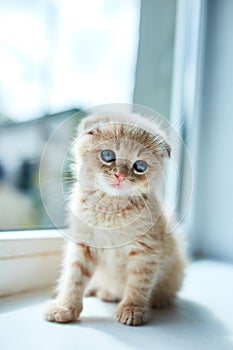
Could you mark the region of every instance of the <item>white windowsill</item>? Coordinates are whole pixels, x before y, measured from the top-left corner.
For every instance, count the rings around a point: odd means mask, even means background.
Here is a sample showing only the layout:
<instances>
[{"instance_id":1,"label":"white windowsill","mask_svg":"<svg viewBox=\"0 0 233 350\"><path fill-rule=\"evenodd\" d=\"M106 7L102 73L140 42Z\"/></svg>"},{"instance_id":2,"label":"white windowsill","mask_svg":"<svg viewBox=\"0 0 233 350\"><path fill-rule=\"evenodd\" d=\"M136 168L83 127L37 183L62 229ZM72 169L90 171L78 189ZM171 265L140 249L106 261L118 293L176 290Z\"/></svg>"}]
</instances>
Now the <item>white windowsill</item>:
<instances>
[{"instance_id":1,"label":"white windowsill","mask_svg":"<svg viewBox=\"0 0 233 350\"><path fill-rule=\"evenodd\" d=\"M50 229L52 230L42 230L14 231L0 232L0 296L14 294L20 292L27 291L48 286L54 284L58 276L61 260L62 249L64 244L64 239L61 233L57 230Z\"/></svg>"},{"instance_id":2,"label":"white windowsill","mask_svg":"<svg viewBox=\"0 0 233 350\"><path fill-rule=\"evenodd\" d=\"M49 239L53 238L57 239L62 237L62 234L56 229L36 229L34 230L25 230L5 231L1 231L0 234L0 241L8 240L18 240L22 239L24 240L33 239L31 240L40 239Z\"/></svg>"},{"instance_id":3,"label":"white windowsill","mask_svg":"<svg viewBox=\"0 0 233 350\"><path fill-rule=\"evenodd\" d=\"M0 318L1 340L1 350L8 350L16 349L20 350L63 349L92 349L100 346L104 350L160 349L185 350L229 350L233 348L233 322L231 309L233 290L233 265L206 260L193 263L189 266L183 288L176 306L162 310L152 311L151 320L147 325L140 327L128 327L117 323L114 319L114 311L117 305L102 302L95 298L86 298L84 302L84 309L80 320L72 324L61 325L44 321L42 315L44 307L49 301L50 297L48 292L39 292L0 299L0 307L2 314Z\"/></svg>"}]
</instances>

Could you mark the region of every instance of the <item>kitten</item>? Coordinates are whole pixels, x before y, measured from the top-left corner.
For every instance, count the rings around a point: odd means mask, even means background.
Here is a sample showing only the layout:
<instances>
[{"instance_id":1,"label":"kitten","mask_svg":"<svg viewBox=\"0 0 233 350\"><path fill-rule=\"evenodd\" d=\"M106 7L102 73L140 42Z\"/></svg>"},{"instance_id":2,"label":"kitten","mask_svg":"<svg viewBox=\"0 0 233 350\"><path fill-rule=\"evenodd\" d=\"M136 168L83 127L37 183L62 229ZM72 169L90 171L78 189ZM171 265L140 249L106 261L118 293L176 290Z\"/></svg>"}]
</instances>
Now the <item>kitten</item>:
<instances>
[{"instance_id":1,"label":"kitten","mask_svg":"<svg viewBox=\"0 0 233 350\"><path fill-rule=\"evenodd\" d=\"M153 121L136 114L105 114L100 115L92 115L83 119L78 130L77 140L73 146L76 180L70 201L69 228L68 236L72 239L68 243L56 300L46 310L47 321L66 322L73 321L79 317L83 306L83 295L96 295L105 301L116 302L120 301L116 311L116 318L119 322L129 325L140 325L147 321L149 307L163 307L173 302L182 282L186 258L175 232L169 232L167 219L157 194L159 190L159 181L163 175L165 157L170 155L171 150L165 136Z\"/></svg>"}]
</instances>

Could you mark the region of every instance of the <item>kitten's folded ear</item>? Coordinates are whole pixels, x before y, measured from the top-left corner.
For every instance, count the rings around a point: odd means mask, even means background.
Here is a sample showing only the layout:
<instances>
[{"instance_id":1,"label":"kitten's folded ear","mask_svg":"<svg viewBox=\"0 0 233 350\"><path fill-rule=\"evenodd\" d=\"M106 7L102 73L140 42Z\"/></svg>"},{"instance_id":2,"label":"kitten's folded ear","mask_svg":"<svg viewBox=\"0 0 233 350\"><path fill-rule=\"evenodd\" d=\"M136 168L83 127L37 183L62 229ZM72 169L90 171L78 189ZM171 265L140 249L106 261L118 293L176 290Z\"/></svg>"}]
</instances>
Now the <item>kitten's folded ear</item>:
<instances>
[{"instance_id":1,"label":"kitten's folded ear","mask_svg":"<svg viewBox=\"0 0 233 350\"><path fill-rule=\"evenodd\" d=\"M171 146L165 141L162 142L163 151L165 152L165 156L166 156L170 157L171 155Z\"/></svg>"},{"instance_id":2,"label":"kitten's folded ear","mask_svg":"<svg viewBox=\"0 0 233 350\"><path fill-rule=\"evenodd\" d=\"M157 130L157 132L155 136L155 145L157 149L157 146L160 151L162 156L165 157L170 157L171 155L171 147L169 143L167 142L167 138L166 134L161 131L162 130Z\"/></svg>"},{"instance_id":3,"label":"kitten's folded ear","mask_svg":"<svg viewBox=\"0 0 233 350\"><path fill-rule=\"evenodd\" d=\"M79 136L80 135L84 133L90 134L90 135L94 133L95 125L96 127L99 123L103 122L103 123L111 121L109 117L105 115L92 114L82 119L78 126L77 132Z\"/></svg>"}]
</instances>

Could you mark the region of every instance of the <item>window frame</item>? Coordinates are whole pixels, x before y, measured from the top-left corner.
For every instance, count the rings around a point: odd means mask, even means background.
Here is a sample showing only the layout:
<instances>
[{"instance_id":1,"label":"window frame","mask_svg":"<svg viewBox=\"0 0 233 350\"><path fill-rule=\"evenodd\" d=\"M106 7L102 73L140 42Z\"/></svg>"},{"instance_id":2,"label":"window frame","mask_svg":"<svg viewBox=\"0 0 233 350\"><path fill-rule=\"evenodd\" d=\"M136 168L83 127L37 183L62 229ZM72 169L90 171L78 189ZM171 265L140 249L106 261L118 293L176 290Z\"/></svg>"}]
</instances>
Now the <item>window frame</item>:
<instances>
[{"instance_id":1,"label":"window frame","mask_svg":"<svg viewBox=\"0 0 233 350\"><path fill-rule=\"evenodd\" d=\"M186 194L189 190L188 186L192 186L191 200L188 207L182 226L187 238L187 248L191 256L195 256L198 249L197 235L194 215L196 199L195 192L195 188L198 176L198 158L200 138L201 113L203 93L203 74L205 54L206 30L208 4L208 0L198 0L194 2L191 0L177 0L177 9L176 30L174 59L171 110L170 122L175 125L182 126L180 132L188 149L192 163L192 184L189 180L190 170L184 155L180 151L180 167L182 186L182 190L178 205L179 210L187 204ZM189 44L192 39L194 42L192 55L190 55L190 49ZM178 188L174 188L173 195L175 198L177 189ZM169 173L170 178L174 177L174 174ZM191 20L190 15L194 15ZM186 141L186 135L189 135Z\"/></svg>"},{"instance_id":2,"label":"window frame","mask_svg":"<svg viewBox=\"0 0 233 350\"><path fill-rule=\"evenodd\" d=\"M154 24L148 23L147 18L153 15L154 23L160 24L160 38L167 38L163 41L159 40L155 43L145 39L143 43L139 42L139 58L137 64L134 99L134 103L144 103L165 115L171 124L183 140L188 152L184 152L180 144L175 145L177 154L176 163L179 170L178 178L176 169L168 164L166 184L166 189L169 194L168 203L169 208L172 213L175 203L180 221L179 231L183 231L187 236L189 254L195 254L197 243L197 236L195 232L194 212L195 200L195 187L197 175L197 168L199 145L200 112L202 103L202 87L205 47L207 11L208 0L176 0L175 14L171 13L174 8L174 1L165 2L161 0L154 3L142 0L141 26L143 38L153 39L152 33L158 33L158 28ZM167 56L166 73L162 76L160 72L162 58L161 54L171 42L173 35L174 39L173 51ZM168 9L170 10L169 16L170 20L175 16L174 33L171 33L171 23L164 28L161 24L161 14L167 13ZM166 92L163 96L163 104L158 97L161 86L167 86ZM166 116L165 100L167 105L170 103L170 110ZM192 55L190 55L190 43L192 39ZM155 69L151 69L151 65L156 65ZM152 91L148 91L148 84ZM170 64L172 59L172 68Z\"/></svg>"}]
</instances>

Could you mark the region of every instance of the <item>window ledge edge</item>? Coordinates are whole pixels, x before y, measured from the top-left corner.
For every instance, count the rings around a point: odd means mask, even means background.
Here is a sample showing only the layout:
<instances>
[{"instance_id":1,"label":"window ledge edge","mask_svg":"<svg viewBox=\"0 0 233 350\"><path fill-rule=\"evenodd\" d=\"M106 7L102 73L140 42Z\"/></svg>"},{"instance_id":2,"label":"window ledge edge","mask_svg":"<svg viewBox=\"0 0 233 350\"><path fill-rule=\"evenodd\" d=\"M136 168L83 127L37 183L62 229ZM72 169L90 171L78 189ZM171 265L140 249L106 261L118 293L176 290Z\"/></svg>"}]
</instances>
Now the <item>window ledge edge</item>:
<instances>
[{"instance_id":1,"label":"window ledge edge","mask_svg":"<svg viewBox=\"0 0 233 350\"><path fill-rule=\"evenodd\" d=\"M26 230L8 231L4 231L0 232L0 241L8 241L23 240L27 240L48 239L63 239L64 237L58 229L45 229L35 230L31 229L33 230Z\"/></svg>"}]
</instances>

